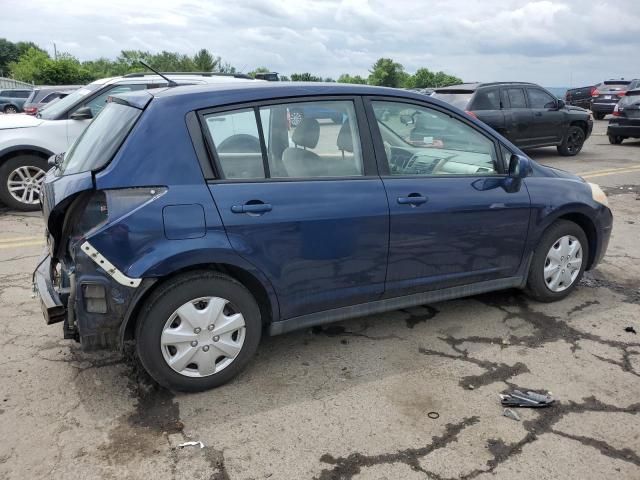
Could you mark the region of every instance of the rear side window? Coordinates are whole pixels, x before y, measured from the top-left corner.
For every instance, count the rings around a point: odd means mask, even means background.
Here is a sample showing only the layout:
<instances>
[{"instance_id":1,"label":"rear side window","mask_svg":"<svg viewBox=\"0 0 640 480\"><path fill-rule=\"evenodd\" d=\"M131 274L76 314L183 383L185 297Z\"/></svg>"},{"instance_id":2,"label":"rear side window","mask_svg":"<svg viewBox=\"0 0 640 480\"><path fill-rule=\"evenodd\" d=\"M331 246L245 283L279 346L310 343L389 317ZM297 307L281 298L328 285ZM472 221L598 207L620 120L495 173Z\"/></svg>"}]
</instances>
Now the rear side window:
<instances>
[{"instance_id":1,"label":"rear side window","mask_svg":"<svg viewBox=\"0 0 640 480\"><path fill-rule=\"evenodd\" d=\"M525 97L524 90L520 88L507 88L507 94L509 101L511 109L522 109L527 108Z\"/></svg>"},{"instance_id":2,"label":"rear side window","mask_svg":"<svg viewBox=\"0 0 640 480\"><path fill-rule=\"evenodd\" d=\"M288 103L207 115L203 117L215 149L220 167L225 179L297 178L348 177L363 175L363 160L354 106L351 101L320 101L312 102ZM265 151L261 145L261 137L264 143Z\"/></svg>"},{"instance_id":3,"label":"rear side window","mask_svg":"<svg viewBox=\"0 0 640 480\"><path fill-rule=\"evenodd\" d=\"M141 110L111 101L90 124L69 149L59 170L59 175L71 174L99 169L106 165L113 157L122 144L142 112Z\"/></svg>"},{"instance_id":4,"label":"rear side window","mask_svg":"<svg viewBox=\"0 0 640 480\"><path fill-rule=\"evenodd\" d=\"M552 96L541 90L537 89L527 89L527 92L529 99L530 108L535 109L548 109L556 107L556 100Z\"/></svg>"},{"instance_id":5,"label":"rear side window","mask_svg":"<svg viewBox=\"0 0 640 480\"><path fill-rule=\"evenodd\" d=\"M499 90L491 88L493 89L483 89L477 92L471 106L471 110L498 110L501 108Z\"/></svg>"}]
</instances>

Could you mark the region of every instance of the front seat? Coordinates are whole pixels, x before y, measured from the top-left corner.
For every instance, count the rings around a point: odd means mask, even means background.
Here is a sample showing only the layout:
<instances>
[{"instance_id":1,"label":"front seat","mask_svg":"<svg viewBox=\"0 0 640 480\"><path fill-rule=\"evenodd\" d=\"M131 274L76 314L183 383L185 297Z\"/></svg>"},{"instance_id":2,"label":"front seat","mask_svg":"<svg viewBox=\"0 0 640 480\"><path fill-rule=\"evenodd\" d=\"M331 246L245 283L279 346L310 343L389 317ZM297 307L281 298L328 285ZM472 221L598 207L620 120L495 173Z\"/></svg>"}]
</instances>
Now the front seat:
<instances>
[{"instance_id":1,"label":"front seat","mask_svg":"<svg viewBox=\"0 0 640 480\"><path fill-rule=\"evenodd\" d=\"M328 169L326 165L318 155L306 148L315 148L318 144L320 132L320 126L317 120L312 118L304 118L296 128L292 135L292 141L295 145L295 148L290 147L285 149L282 156L283 163L289 177L319 177L328 175Z\"/></svg>"}]
</instances>

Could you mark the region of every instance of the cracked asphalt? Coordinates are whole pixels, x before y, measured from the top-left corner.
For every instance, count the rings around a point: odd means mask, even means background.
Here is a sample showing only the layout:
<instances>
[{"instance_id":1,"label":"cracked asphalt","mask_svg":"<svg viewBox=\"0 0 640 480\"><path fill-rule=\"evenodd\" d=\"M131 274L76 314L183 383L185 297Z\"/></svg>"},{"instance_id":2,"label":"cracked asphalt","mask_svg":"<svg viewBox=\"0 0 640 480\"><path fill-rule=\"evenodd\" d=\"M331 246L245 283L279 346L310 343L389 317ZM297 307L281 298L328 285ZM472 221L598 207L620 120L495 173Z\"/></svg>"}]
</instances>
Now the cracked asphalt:
<instances>
[{"instance_id":1,"label":"cracked asphalt","mask_svg":"<svg viewBox=\"0 0 640 480\"><path fill-rule=\"evenodd\" d=\"M175 394L153 385L130 352L86 353L62 338L61 325L45 326L37 301L31 297L30 277L42 247L40 215L0 211L0 478L105 479L137 479L160 478L221 480L260 479L470 479L503 478L570 479L640 479L640 335L625 331L628 326L640 333L640 140L611 147L603 134L607 122L596 122L595 132L577 159L559 158L551 148L530 152L540 162L579 173L606 188L616 221L608 254L597 270L588 274L573 295L558 304L539 304L512 290L382 314L263 340L254 361L240 377L222 388L201 394ZM557 403L549 409L519 409L520 422L503 416L498 394L513 388L551 391ZM177 447L184 441L203 441L204 447Z\"/></svg>"}]
</instances>

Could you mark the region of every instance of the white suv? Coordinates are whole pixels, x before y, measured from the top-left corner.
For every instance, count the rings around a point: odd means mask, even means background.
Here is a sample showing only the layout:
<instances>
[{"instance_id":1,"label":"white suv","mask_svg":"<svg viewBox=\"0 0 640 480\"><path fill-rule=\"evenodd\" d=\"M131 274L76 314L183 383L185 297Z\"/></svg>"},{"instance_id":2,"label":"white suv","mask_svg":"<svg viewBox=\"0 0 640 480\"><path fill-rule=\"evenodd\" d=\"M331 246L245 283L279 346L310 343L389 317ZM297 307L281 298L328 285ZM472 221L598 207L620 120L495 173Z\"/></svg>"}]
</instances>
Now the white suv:
<instances>
[{"instance_id":1,"label":"white suv","mask_svg":"<svg viewBox=\"0 0 640 480\"><path fill-rule=\"evenodd\" d=\"M104 106L108 96L129 91L166 87L168 82L156 74L133 73L120 77L115 77L98 80L75 91L66 97L49 105L38 113L37 117L26 115L0 115L0 201L11 208L24 211L39 209L39 196L41 183L49 167L47 161L50 156L66 151ZM242 81L262 81L240 74L230 75L210 73L173 73L165 75L179 85Z\"/></svg>"}]
</instances>

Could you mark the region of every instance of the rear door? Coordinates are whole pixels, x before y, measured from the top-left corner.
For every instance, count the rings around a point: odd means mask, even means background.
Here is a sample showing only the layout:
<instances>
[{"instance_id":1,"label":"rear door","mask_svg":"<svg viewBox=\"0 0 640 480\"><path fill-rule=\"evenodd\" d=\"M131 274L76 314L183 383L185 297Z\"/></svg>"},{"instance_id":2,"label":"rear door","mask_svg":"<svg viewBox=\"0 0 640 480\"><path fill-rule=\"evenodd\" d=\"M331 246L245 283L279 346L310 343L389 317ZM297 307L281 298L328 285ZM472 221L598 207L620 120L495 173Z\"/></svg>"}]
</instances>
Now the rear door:
<instances>
[{"instance_id":1,"label":"rear door","mask_svg":"<svg viewBox=\"0 0 640 480\"><path fill-rule=\"evenodd\" d=\"M492 87L488 88L481 88L477 90L469 106L469 110L473 112L477 118L481 120L503 135L505 134L505 115L502 107L502 103L500 95L500 89L497 87Z\"/></svg>"},{"instance_id":2,"label":"rear door","mask_svg":"<svg viewBox=\"0 0 640 480\"><path fill-rule=\"evenodd\" d=\"M505 107L505 136L515 144L520 147L526 147L534 145L532 138L531 128L533 121L533 113L528 107L524 87L504 87L501 89L503 106Z\"/></svg>"},{"instance_id":3,"label":"rear door","mask_svg":"<svg viewBox=\"0 0 640 480\"><path fill-rule=\"evenodd\" d=\"M367 127L362 114L362 105L359 98L336 98L254 105L202 112L201 119L215 160L218 179L210 182L210 189L233 248L269 278L278 297L282 320L329 309L376 300L383 294L387 260L389 231L389 211L382 181L378 176ZM338 125L329 119L304 118L295 126L291 125L291 111L326 109L336 113L331 117L344 119Z\"/></svg>"},{"instance_id":4,"label":"rear door","mask_svg":"<svg viewBox=\"0 0 640 480\"><path fill-rule=\"evenodd\" d=\"M529 221L530 200L525 185L510 194L499 185L505 175L500 150L494 140L465 119L438 108L404 100L370 98L369 114L376 154L388 199L390 212L390 236L389 257L385 296L392 297L417 292L481 282L504 281L516 275L521 262ZM430 131L430 142L413 140L412 125L402 121L408 117L423 117L424 129Z\"/></svg>"},{"instance_id":5,"label":"rear door","mask_svg":"<svg viewBox=\"0 0 640 480\"><path fill-rule=\"evenodd\" d=\"M563 123L565 116L563 111L558 110L557 105L557 99L540 88L530 87L526 88L529 106L533 114L533 121L531 125L531 141L533 144L546 145L553 143L558 143L562 140L563 130Z\"/></svg>"}]
</instances>

